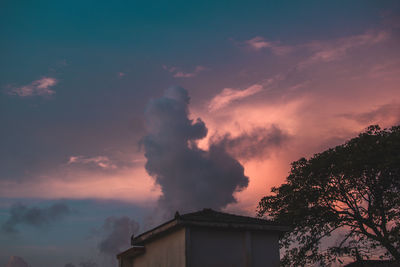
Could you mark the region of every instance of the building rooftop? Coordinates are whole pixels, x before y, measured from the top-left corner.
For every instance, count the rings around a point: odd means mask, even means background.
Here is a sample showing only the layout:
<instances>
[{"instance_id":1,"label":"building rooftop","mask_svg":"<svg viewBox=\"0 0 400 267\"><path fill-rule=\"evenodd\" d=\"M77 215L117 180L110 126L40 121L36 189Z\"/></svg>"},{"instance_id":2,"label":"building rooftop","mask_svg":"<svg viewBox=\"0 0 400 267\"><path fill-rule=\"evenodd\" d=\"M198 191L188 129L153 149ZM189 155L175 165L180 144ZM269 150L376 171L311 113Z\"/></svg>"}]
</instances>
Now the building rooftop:
<instances>
[{"instance_id":1,"label":"building rooftop","mask_svg":"<svg viewBox=\"0 0 400 267\"><path fill-rule=\"evenodd\" d=\"M203 209L203 210L196 212L184 214L180 215L177 211L173 219L150 230L141 234L138 236L132 239L132 245L142 245L149 240L159 236L186 226L216 228L234 230L247 230L270 231L285 232L291 229L289 227L280 225L275 222L259 218L245 216L235 215L227 213L215 211L211 209Z\"/></svg>"},{"instance_id":2,"label":"building rooftop","mask_svg":"<svg viewBox=\"0 0 400 267\"><path fill-rule=\"evenodd\" d=\"M238 224L236 223L243 224L267 225L279 225L272 221L267 220L259 218L237 215L221 212L216 211L211 209L203 209L203 210L191 213L184 214L182 215L176 214L179 220L185 221L208 222L214 222L225 223Z\"/></svg>"}]
</instances>

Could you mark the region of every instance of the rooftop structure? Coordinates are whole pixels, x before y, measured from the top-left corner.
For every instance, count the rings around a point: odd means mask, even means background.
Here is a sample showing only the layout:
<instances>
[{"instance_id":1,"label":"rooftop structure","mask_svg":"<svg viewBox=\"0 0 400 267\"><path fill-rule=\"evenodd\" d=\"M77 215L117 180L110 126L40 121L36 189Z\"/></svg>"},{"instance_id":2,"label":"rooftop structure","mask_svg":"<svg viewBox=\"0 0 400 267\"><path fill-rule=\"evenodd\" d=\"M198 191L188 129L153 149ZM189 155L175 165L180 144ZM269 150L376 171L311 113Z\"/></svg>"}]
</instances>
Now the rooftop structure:
<instances>
[{"instance_id":1,"label":"rooftop structure","mask_svg":"<svg viewBox=\"0 0 400 267\"><path fill-rule=\"evenodd\" d=\"M279 266L279 251L278 240L280 235L290 228L263 219L236 215L215 211L207 208L201 211L181 215L177 212L174 218L136 237L131 240L131 248L117 255L120 267L157 266L185 267L208 266L222 267L227 266L235 267L266 266Z\"/></svg>"}]
</instances>

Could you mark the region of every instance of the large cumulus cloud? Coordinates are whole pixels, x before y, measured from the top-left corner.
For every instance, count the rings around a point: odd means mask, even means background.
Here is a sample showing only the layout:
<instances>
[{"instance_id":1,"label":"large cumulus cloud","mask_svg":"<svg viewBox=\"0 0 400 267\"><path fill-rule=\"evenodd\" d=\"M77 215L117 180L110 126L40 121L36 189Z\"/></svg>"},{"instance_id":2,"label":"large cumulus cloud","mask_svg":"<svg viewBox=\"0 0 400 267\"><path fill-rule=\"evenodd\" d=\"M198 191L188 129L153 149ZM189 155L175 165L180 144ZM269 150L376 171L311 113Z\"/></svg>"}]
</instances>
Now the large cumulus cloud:
<instances>
[{"instance_id":1,"label":"large cumulus cloud","mask_svg":"<svg viewBox=\"0 0 400 267\"><path fill-rule=\"evenodd\" d=\"M247 187L249 178L244 175L244 167L226 151L224 146L211 144L208 151L199 148L195 142L207 136L207 129L204 122L199 118L195 120L190 120L188 107L190 99L186 90L180 87L172 87L165 91L164 96L150 101L145 114L148 133L143 139L143 143L147 160L146 167L147 171L161 187L162 195L159 200L160 207L169 212L177 210L183 212L200 209L205 207L220 209L236 201L233 194Z\"/></svg>"}]
</instances>

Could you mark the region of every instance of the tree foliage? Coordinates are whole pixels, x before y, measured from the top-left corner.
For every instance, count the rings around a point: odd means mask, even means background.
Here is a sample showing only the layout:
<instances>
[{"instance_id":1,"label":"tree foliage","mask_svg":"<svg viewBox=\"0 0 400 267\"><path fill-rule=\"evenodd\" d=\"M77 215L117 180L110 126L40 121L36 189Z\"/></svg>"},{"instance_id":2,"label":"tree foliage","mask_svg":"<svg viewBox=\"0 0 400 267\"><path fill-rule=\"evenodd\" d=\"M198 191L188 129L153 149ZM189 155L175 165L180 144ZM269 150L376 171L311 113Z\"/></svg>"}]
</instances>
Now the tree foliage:
<instances>
[{"instance_id":1,"label":"tree foliage","mask_svg":"<svg viewBox=\"0 0 400 267\"><path fill-rule=\"evenodd\" d=\"M258 216L267 216L278 222L292 227L292 231L285 234L281 240L281 246L285 248L285 254L282 260L282 265L297 266L303 266L312 264L329 265L339 256L351 256L356 252L358 257L367 258L377 251L384 251L381 255L400 260L400 126L396 126L389 129L380 129L378 125L370 127L364 132L344 144L315 155L308 160L304 158L292 163L291 171L285 183L278 187L272 188L272 195L266 196L259 202L258 211ZM335 240L328 239L335 234Z\"/></svg>"}]
</instances>

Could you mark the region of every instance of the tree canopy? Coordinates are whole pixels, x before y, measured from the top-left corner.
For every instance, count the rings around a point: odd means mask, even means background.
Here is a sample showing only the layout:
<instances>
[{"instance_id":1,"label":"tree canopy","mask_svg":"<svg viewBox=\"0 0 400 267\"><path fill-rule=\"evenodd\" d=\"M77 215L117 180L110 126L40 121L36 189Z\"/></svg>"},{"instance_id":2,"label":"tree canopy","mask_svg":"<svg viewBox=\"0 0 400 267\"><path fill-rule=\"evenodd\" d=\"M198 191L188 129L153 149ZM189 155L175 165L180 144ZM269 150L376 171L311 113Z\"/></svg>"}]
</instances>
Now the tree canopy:
<instances>
[{"instance_id":1,"label":"tree canopy","mask_svg":"<svg viewBox=\"0 0 400 267\"><path fill-rule=\"evenodd\" d=\"M282 260L282 265L301 266L312 264L329 265L339 257L356 255L360 258L367 259L375 255L400 260L400 125L387 129L382 129L377 125L371 126L357 137L350 140L343 144L314 155L309 160L302 158L292 163L290 173L285 183L278 187L273 187L271 195L263 197L259 203L258 210L258 216L266 216L280 223L291 226L292 230L284 235L281 240L281 246L286 251Z\"/></svg>"}]
</instances>

